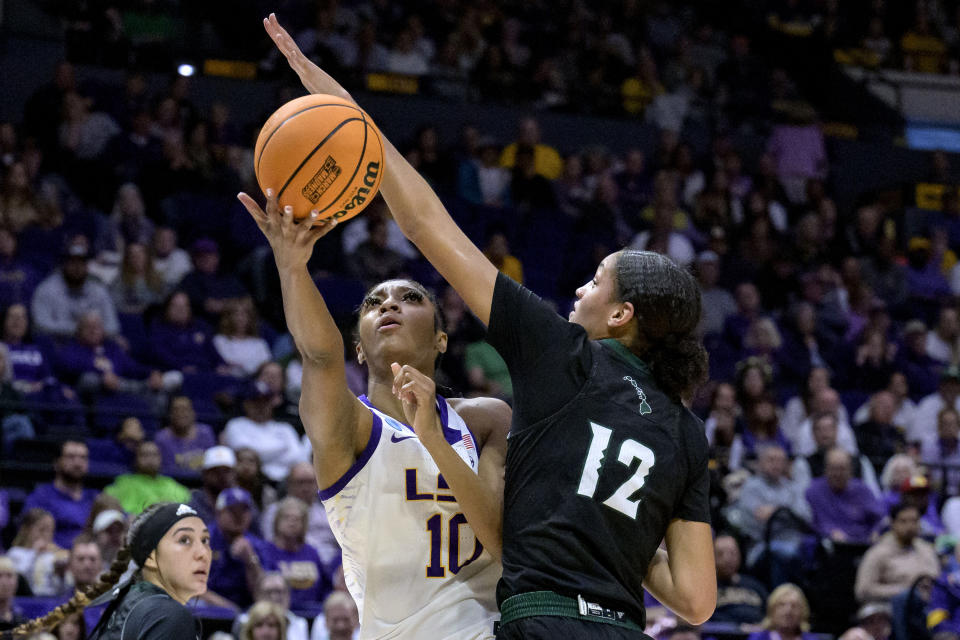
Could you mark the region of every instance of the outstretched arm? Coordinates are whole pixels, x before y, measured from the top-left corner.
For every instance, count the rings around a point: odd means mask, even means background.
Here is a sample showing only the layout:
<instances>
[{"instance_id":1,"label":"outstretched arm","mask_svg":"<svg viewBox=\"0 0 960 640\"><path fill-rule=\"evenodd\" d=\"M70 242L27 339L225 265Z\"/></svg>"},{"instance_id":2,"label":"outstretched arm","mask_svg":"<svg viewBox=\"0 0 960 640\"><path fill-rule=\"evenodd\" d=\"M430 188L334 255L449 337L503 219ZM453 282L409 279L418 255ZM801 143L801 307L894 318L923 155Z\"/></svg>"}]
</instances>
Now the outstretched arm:
<instances>
[{"instance_id":1,"label":"outstretched arm","mask_svg":"<svg viewBox=\"0 0 960 640\"><path fill-rule=\"evenodd\" d=\"M290 206L281 214L274 191L268 189L266 212L245 192L237 195L270 243L279 272L286 322L303 360L303 375L300 414L313 448L318 484L323 488L330 486L343 476L353 463L358 452L366 445L372 426L372 418L350 391L346 382L343 339L308 271L307 264L316 241L336 225L336 221L316 222L316 212L301 223L294 222Z\"/></svg>"},{"instance_id":2,"label":"outstretched arm","mask_svg":"<svg viewBox=\"0 0 960 640\"><path fill-rule=\"evenodd\" d=\"M458 227L430 186L384 136L385 169L380 188L381 192L400 228L438 271L457 291L477 317L485 324L489 323L490 308L498 270ZM304 56L294 41L278 22L272 13L264 22L266 30L308 91L338 96L352 101L350 94L330 76Z\"/></svg>"}]
</instances>

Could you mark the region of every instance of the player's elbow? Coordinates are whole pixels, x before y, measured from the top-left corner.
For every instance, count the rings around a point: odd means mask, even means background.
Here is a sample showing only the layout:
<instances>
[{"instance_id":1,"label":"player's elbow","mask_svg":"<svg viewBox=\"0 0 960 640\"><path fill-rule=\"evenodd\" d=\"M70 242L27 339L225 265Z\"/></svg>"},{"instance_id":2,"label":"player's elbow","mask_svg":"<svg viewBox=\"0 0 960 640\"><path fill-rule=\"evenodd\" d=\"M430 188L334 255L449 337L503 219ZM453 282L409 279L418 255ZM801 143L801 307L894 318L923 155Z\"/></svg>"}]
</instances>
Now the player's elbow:
<instances>
[{"instance_id":1,"label":"player's elbow","mask_svg":"<svg viewBox=\"0 0 960 640\"><path fill-rule=\"evenodd\" d=\"M700 625L708 621L713 614L716 606L716 593L715 589L704 589L687 594L679 610L674 611L691 625Z\"/></svg>"}]
</instances>

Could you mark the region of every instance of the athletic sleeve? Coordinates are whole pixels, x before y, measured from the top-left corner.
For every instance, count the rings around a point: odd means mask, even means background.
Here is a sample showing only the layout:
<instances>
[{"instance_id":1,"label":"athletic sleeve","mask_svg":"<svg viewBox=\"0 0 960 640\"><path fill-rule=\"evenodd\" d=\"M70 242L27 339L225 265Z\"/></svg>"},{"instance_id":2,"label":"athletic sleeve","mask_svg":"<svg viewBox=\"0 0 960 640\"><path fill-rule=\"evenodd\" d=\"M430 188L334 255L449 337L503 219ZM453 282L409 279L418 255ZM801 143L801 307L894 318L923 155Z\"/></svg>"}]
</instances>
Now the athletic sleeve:
<instances>
[{"instance_id":1,"label":"athletic sleeve","mask_svg":"<svg viewBox=\"0 0 960 640\"><path fill-rule=\"evenodd\" d=\"M682 435L688 459L687 482L683 493L675 506L672 519L679 519L702 522L711 524L709 495L710 491L710 475L708 465L709 449L702 425L698 419L689 415L683 420Z\"/></svg>"},{"instance_id":2,"label":"athletic sleeve","mask_svg":"<svg viewBox=\"0 0 960 640\"><path fill-rule=\"evenodd\" d=\"M531 425L555 413L575 396L588 378L593 361L590 342L583 327L562 318L548 303L500 272L495 285L488 328L487 342L492 345L506 362L513 382L515 425Z\"/></svg>"},{"instance_id":3,"label":"athletic sleeve","mask_svg":"<svg viewBox=\"0 0 960 640\"><path fill-rule=\"evenodd\" d=\"M121 640L194 640L200 637L197 622L186 607L169 598L149 599L149 603L134 608L125 622Z\"/></svg>"}]
</instances>

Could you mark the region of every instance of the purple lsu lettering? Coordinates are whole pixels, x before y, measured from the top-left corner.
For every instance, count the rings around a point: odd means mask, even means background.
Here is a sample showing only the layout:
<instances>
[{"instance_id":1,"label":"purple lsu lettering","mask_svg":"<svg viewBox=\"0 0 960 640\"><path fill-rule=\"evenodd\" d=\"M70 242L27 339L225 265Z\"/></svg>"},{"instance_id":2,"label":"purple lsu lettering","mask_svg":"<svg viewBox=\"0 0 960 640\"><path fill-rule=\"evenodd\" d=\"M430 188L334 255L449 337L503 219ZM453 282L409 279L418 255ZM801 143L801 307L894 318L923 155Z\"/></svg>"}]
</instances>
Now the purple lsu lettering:
<instances>
[{"instance_id":1,"label":"purple lsu lettering","mask_svg":"<svg viewBox=\"0 0 960 640\"><path fill-rule=\"evenodd\" d=\"M440 493L441 490L449 491L449 487L441 474L437 474L437 493L420 493L418 486L418 469L409 468L405 470L405 488L407 501L422 501L455 502L455 497L449 493Z\"/></svg>"}]
</instances>

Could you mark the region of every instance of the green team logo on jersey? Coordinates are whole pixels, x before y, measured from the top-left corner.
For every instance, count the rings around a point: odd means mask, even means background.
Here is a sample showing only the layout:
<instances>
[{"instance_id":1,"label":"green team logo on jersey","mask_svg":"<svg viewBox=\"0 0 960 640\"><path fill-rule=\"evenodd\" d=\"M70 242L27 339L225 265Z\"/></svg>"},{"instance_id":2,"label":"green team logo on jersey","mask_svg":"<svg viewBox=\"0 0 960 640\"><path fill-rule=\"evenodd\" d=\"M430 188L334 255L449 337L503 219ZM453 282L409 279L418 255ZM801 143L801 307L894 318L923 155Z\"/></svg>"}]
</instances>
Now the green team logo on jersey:
<instances>
[{"instance_id":1,"label":"green team logo on jersey","mask_svg":"<svg viewBox=\"0 0 960 640\"><path fill-rule=\"evenodd\" d=\"M648 402L644 392L632 376L624 376L623 379L631 384L634 388L640 401L639 412L642 416L653 412L652 409Z\"/></svg>"}]
</instances>

